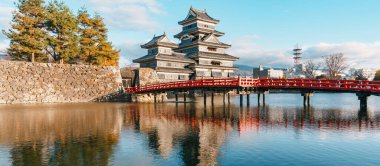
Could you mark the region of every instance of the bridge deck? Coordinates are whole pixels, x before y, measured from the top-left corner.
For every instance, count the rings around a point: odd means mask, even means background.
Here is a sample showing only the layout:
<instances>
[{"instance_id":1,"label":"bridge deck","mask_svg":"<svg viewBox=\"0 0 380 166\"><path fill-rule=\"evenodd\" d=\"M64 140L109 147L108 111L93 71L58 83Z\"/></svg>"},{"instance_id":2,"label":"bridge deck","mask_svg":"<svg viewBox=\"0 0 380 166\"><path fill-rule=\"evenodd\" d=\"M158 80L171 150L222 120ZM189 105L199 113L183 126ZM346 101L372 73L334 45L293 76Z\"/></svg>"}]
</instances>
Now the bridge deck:
<instances>
[{"instance_id":1,"label":"bridge deck","mask_svg":"<svg viewBox=\"0 0 380 166\"><path fill-rule=\"evenodd\" d=\"M331 80L309 79L262 79L242 78L238 77L236 78L212 79L208 79L194 80L173 82L165 83L153 84L135 87L126 88L125 91L128 93L150 93L166 91L182 90L191 89L202 89L206 88L210 89L215 88L250 88L270 90L271 89L282 89L286 90L288 89L304 91L319 91L342 92L347 92L356 93L360 92L367 93L375 95L380 95L380 81L368 81L346 80Z\"/></svg>"}]
</instances>

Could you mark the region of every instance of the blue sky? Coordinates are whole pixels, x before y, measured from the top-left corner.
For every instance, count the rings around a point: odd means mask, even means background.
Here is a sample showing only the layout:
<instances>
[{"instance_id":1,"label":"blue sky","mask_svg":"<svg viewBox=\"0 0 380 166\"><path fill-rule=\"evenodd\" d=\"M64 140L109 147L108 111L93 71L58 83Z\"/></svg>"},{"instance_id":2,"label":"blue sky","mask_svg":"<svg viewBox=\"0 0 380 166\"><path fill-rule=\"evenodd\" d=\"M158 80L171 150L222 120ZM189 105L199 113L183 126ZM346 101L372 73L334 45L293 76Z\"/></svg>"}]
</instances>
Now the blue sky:
<instances>
[{"instance_id":1,"label":"blue sky","mask_svg":"<svg viewBox=\"0 0 380 166\"><path fill-rule=\"evenodd\" d=\"M380 1L376 0L255 0L136 0L115 0L111 1L97 0L65 0L64 2L70 6L75 13L82 5L92 12L97 12L104 17L109 29L109 38L115 46L121 49L121 65L129 64L130 60L143 55L147 52L138 46L152 38L154 34L161 34L165 32L171 36L173 41L178 42L172 36L180 31L181 27L177 23L187 15L190 6L200 9L206 9L211 16L222 21L216 28L227 34L220 40L233 45L227 52L241 58L237 63L256 66L260 64L276 66L290 66L292 62L290 51L298 42L304 50L304 59L320 60L322 56L333 53L340 52L344 53L352 67L362 67L379 68L380 60L380 21L378 21ZM12 0L1 0L0 5L0 29L6 29L11 16L10 12L14 7ZM0 37L0 44L2 48L6 47L7 41Z\"/></svg>"}]
</instances>

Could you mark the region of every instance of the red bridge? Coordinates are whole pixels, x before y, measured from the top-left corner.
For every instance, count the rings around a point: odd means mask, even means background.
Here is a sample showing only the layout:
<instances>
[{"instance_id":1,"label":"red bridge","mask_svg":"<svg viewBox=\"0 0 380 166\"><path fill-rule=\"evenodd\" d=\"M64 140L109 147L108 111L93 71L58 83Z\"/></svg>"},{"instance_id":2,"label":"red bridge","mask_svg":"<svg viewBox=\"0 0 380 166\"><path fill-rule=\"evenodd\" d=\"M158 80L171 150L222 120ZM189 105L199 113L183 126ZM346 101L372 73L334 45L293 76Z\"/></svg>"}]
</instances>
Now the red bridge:
<instances>
[{"instance_id":1,"label":"red bridge","mask_svg":"<svg viewBox=\"0 0 380 166\"><path fill-rule=\"evenodd\" d=\"M310 97L313 92L322 92L345 93L356 93L362 105L366 107L367 96L374 95L380 96L380 81L368 81L346 80L330 80L308 79L261 79L243 78L240 77L236 78L214 79L207 79L183 81L164 83L147 85L127 88L124 90L128 93L151 93L153 94L171 91L178 92L182 92L192 90L214 91L218 92L223 91L237 90L240 94L244 93L248 94L251 92L266 94L264 92L271 90L289 90L301 92L304 97L304 102L310 101Z\"/></svg>"}]
</instances>

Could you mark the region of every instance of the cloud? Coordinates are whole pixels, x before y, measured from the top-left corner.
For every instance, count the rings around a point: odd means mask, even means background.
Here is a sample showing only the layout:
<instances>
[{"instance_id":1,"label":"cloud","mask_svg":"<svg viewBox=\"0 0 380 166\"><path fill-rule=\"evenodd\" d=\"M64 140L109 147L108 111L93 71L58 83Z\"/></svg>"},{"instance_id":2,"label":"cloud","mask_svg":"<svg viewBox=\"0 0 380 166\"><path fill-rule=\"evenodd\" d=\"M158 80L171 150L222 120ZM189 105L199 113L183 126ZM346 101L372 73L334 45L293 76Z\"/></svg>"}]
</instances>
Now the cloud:
<instances>
[{"instance_id":1,"label":"cloud","mask_svg":"<svg viewBox=\"0 0 380 166\"><path fill-rule=\"evenodd\" d=\"M308 45L303 47L303 59L304 61L308 60L321 61L323 56L335 53L343 53L347 59L347 63L354 68L373 68L377 69L380 68L380 42L367 43L355 42L345 42L343 43L321 43L312 45ZM254 41L255 38L248 36L243 36L232 42L232 48L228 51L233 55L241 58L237 63L240 64L253 66L257 66L261 64L268 66L290 66L293 62L291 48L287 50L277 49L266 49L256 44Z\"/></svg>"},{"instance_id":2,"label":"cloud","mask_svg":"<svg viewBox=\"0 0 380 166\"><path fill-rule=\"evenodd\" d=\"M380 42L367 43L355 42L347 42L343 43L322 43L306 47L303 54L304 58L309 59L321 59L322 56L328 55L334 53L343 53L347 59L349 66L355 68L380 68Z\"/></svg>"},{"instance_id":3,"label":"cloud","mask_svg":"<svg viewBox=\"0 0 380 166\"><path fill-rule=\"evenodd\" d=\"M145 49L141 49L140 46L142 43L131 40L128 40L118 45L115 46L122 51L120 53L120 58L119 63L121 67L123 67L132 63L132 60L143 56L147 54L147 52Z\"/></svg>"},{"instance_id":4,"label":"cloud","mask_svg":"<svg viewBox=\"0 0 380 166\"><path fill-rule=\"evenodd\" d=\"M236 63L245 65L254 66L263 65L268 66L282 66L291 64L292 60L290 54L289 56L286 50L265 49L261 47L254 42L254 38L255 39L259 38L251 35L247 35L249 36L244 36L236 40L232 41L232 46L230 50L228 50L229 53L240 58Z\"/></svg>"},{"instance_id":5,"label":"cloud","mask_svg":"<svg viewBox=\"0 0 380 166\"><path fill-rule=\"evenodd\" d=\"M90 7L94 9L95 11L100 13L104 18L106 23L110 28L115 29L122 29L138 31L143 31L152 32L157 29L159 25L157 21L151 18L155 14L160 14L164 13L164 12L158 3L154 0L114 0L110 1L98 0L88 0Z\"/></svg>"}]
</instances>

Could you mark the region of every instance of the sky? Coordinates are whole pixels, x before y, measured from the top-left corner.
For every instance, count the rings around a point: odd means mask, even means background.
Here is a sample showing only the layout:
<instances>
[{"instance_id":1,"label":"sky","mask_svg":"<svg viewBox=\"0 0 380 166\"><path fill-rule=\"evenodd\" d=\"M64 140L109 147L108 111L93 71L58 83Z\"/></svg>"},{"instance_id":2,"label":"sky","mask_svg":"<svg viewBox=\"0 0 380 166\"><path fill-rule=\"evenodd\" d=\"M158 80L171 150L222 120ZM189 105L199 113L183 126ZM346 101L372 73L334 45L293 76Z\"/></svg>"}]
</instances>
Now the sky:
<instances>
[{"instance_id":1,"label":"sky","mask_svg":"<svg viewBox=\"0 0 380 166\"><path fill-rule=\"evenodd\" d=\"M173 36L181 31L181 26L177 24L187 16L190 6L199 9L206 9L209 15L221 21L216 28L220 31L225 32L225 36L221 37L220 41L233 45L226 51L230 54L240 58L235 64L255 66L261 65L277 67L285 67L293 64L291 51L298 43L303 50L303 61L311 60L316 61L321 61L323 56L335 53L344 53L350 67L380 69L380 23L378 19L380 12L380 0L253 0L108 0L63 0L75 14L81 7L85 7L91 12L100 14L104 19L109 30L109 39L121 52L120 64L123 66L131 64L131 60L144 55L148 52L139 46L148 41L155 35L159 35L166 32L174 42L179 43ZM12 16L12 12L15 8L13 0L0 0L0 29L8 29ZM0 50L5 50L9 42L1 33L0 38Z\"/></svg>"}]
</instances>

